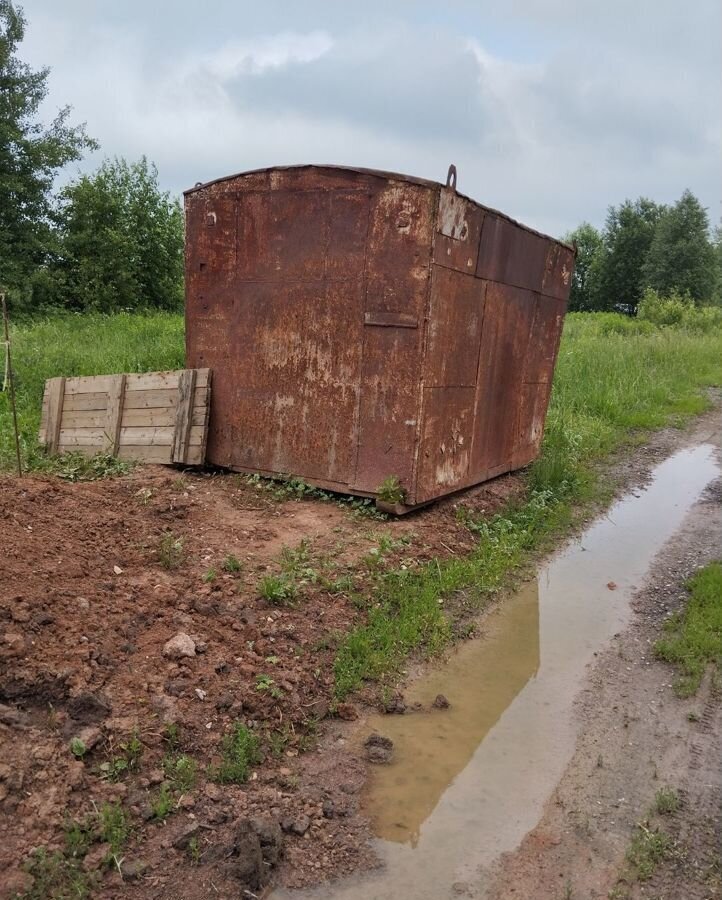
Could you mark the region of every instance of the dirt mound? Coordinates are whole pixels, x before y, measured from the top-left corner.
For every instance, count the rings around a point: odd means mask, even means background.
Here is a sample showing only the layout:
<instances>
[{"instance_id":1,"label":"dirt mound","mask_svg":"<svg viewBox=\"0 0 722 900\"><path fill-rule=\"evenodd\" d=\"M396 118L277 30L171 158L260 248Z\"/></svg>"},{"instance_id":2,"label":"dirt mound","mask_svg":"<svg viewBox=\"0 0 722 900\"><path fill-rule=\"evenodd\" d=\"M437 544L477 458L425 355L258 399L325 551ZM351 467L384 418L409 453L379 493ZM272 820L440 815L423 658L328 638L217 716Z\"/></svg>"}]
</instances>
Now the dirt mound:
<instances>
[{"instance_id":1,"label":"dirt mound","mask_svg":"<svg viewBox=\"0 0 722 900\"><path fill-rule=\"evenodd\" d=\"M102 896L206 898L211 888L236 894L241 884L258 887L274 868L288 885L303 885L331 873L346 873L368 858L362 847L363 823L354 815L362 774L354 762L328 767L308 754L333 698L334 633L347 631L364 614L336 584L342 574L363 594L366 574L362 559L386 537L388 565L403 557L413 563L470 550L474 538L457 522L453 497L399 521L378 522L331 501L280 499L241 476L177 474L149 466L121 479L81 484L34 477L0 480L0 760L0 870L7 872L0 895L26 889L31 883L20 867L33 848L68 851L68 833L77 841L77 824L93 848L80 853L93 879L92 853L98 857ZM216 784L224 739L236 722L257 738L258 751L245 784ZM285 558L305 572L303 595L295 605L276 605L259 594L260 579L278 572ZM464 506L490 513L521 486L518 477L507 477L464 494ZM113 852L112 833L102 821L121 808L127 828L122 853ZM191 759L195 777L182 782L176 770L178 758ZM180 634L184 652L164 653L164 647ZM284 821L283 838L264 841ZM267 832L245 823L263 819Z\"/></svg>"}]
</instances>

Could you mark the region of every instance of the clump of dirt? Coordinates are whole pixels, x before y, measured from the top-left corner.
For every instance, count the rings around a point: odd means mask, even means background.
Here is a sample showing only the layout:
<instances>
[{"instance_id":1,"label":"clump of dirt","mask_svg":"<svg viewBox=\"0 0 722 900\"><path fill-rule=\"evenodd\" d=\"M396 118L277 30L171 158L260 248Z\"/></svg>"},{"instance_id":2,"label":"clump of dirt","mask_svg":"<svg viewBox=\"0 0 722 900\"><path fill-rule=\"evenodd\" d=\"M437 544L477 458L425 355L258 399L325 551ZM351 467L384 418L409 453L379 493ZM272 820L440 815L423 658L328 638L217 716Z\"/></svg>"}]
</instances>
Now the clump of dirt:
<instances>
[{"instance_id":1,"label":"clump of dirt","mask_svg":"<svg viewBox=\"0 0 722 900\"><path fill-rule=\"evenodd\" d=\"M333 706L334 635L350 629L364 614L351 599L369 585L364 556L384 542L385 565L417 565L427 559L469 552L476 541L457 519L454 497L400 520L374 521L332 502L305 499L276 501L246 478L223 474L176 474L150 466L115 480L71 485L48 477L0 480L0 835L1 897L34 887L23 866L37 847L61 859L89 883L99 878L102 896L197 899L257 890L273 876L293 888L372 864L363 821L356 814L364 769L361 761L312 752ZM507 476L463 494L463 504L477 514L492 513L524 489L519 476ZM243 783L219 783L224 755L231 753L247 780ZM55 877L57 861L42 871Z\"/></svg>"}]
</instances>

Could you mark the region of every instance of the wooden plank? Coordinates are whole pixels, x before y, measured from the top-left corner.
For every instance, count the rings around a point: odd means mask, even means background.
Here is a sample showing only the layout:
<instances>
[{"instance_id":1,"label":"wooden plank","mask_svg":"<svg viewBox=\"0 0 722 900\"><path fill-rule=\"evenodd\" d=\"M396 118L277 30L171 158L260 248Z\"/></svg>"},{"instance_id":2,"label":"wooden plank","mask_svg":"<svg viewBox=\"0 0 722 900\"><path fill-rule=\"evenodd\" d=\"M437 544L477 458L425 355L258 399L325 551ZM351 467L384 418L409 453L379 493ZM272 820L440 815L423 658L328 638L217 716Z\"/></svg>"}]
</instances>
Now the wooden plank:
<instances>
[{"instance_id":1,"label":"wooden plank","mask_svg":"<svg viewBox=\"0 0 722 900\"><path fill-rule=\"evenodd\" d=\"M146 427L173 426L175 422L175 410L167 408L143 408L129 409L124 406L121 422L121 427ZM101 427L105 426L107 415L103 410L68 410L64 408L62 422L64 427ZM192 426L202 426L208 423L208 406L195 405L193 409Z\"/></svg>"},{"instance_id":2,"label":"wooden plank","mask_svg":"<svg viewBox=\"0 0 722 900\"><path fill-rule=\"evenodd\" d=\"M194 415L193 426L202 425L202 438L199 448L194 448L191 440L191 446L189 449L189 455L187 459L187 464L202 464L205 460L207 446L208 432L208 428L210 416L210 396L212 375L212 371L208 368L207 373L207 382L205 386L199 386L196 382ZM203 410L203 418L202 422L197 421L195 411L200 408ZM196 462L196 455L200 461Z\"/></svg>"},{"instance_id":3,"label":"wooden plank","mask_svg":"<svg viewBox=\"0 0 722 900\"><path fill-rule=\"evenodd\" d=\"M126 378L125 374L115 375L110 388L108 398L107 416L105 424L106 444L106 452L112 455L116 455L119 447Z\"/></svg>"},{"instance_id":4,"label":"wooden plank","mask_svg":"<svg viewBox=\"0 0 722 900\"><path fill-rule=\"evenodd\" d=\"M191 369L181 371L178 382L178 397L176 407L176 414L175 433L173 439L173 463L185 463L189 444L196 383L196 371Z\"/></svg>"},{"instance_id":5,"label":"wooden plank","mask_svg":"<svg viewBox=\"0 0 722 900\"><path fill-rule=\"evenodd\" d=\"M122 427L120 435L120 443L138 446L173 446L176 429L174 425L169 427L152 427L148 428L138 427ZM202 442L204 429L202 425L188 428L188 445L199 446Z\"/></svg>"},{"instance_id":6,"label":"wooden plank","mask_svg":"<svg viewBox=\"0 0 722 900\"><path fill-rule=\"evenodd\" d=\"M124 445L121 443L118 454L119 459L136 460L140 460L144 462L170 465L173 461L172 458L172 446Z\"/></svg>"},{"instance_id":7,"label":"wooden plank","mask_svg":"<svg viewBox=\"0 0 722 900\"><path fill-rule=\"evenodd\" d=\"M92 376L70 377L66 378L65 393L70 395L102 392L107 393L111 387L114 375L106 376Z\"/></svg>"},{"instance_id":8,"label":"wooden plank","mask_svg":"<svg viewBox=\"0 0 722 900\"><path fill-rule=\"evenodd\" d=\"M57 452L59 441L65 386L65 377L58 377L48 380L47 384L48 392L47 419L45 431L45 444L51 453Z\"/></svg>"},{"instance_id":9,"label":"wooden plank","mask_svg":"<svg viewBox=\"0 0 722 900\"><path fill-rule=\"evenodd\" d=\"M80 447L94 447L100 450L106 446L106 437L104 428L66 429L61 432L58 448L62 452L68 449L74 449Z\"/></svg>"},{"instance_id":10,"label":"wooden plank","mask_svg":"<svg viewBox=\"0 0 722 900\"><path fill-rule=\"evenodd\" d=\"M127 390L140 390L177 389L180 376L182 372L191 370L174 371L151 373L127 374ZM209 369L197 369L196 374L196 385L203 387L207 386L209 379Z\"/></svg>"},{"instance_id":11,"label":"wooden plank","mask_svg":"<svg viewBox=\"0 0 722 900\"><path fill-rule=\"evenodd\" d=\"M90 410L107 410L108 394L104 391L95 391L81 394L66 394L63 409L64 413L69 411Z\"/></svg>"},{"instance_id":12,"label":"wooden plank","mask_svg":"<svg viewBox=\"0 0 722 900\"><path fill-rule=\"evenodd\" d=\"M178 396L178 390L177 389L166 389L139 391L135 391L127 390L124 405L126 409L145 408L175 408Z\"/></svg>"}]
</instances>

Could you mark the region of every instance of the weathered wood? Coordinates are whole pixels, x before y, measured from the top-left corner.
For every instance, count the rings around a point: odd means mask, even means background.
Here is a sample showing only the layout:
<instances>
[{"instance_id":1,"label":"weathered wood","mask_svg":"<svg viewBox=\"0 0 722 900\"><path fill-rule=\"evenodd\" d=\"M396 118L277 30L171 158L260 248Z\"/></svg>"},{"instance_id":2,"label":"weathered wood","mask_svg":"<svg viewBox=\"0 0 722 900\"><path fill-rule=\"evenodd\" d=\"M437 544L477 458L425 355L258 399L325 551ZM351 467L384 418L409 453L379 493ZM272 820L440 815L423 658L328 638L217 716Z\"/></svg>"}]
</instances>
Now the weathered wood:
<instances>
[{"instance_id":1,"label":"weathered wood","mask_svg":"<svg viewBox=\"0 0 722 900\"><path fill-rule=\"evenodd\" d=\"M175 426L168 427L122 427L121 432L121 443L131 445L154 445L175 447L175 437L178 432ZM193 445L197 446L201 444L204 429L203 425L188 428L187 439L187 446Z\"/></svg>"},{"instance_id":2,"label":"weathered wood","mask_svg":"<svg viewBox=\"0 0 722 900\"><path fill-rule=\"evenodd\" d=\"M44 432L44 443L50 452L55 453L58 449L64 398L65 380L64 376L47 380L47 420Z\"/></svg>"},{"instance_id":3,"label":"weathered wood","mask_svg":"<svg viewBox=\"0 0 722 900\"><path fill-rule=\"evenodd\" d=\"M134 374L127 374L127 380L128 390L140 390L177 389L179 375L179 371L169 371L165 372ZM198 370L180 370L181 372L186 371L196 371L196 386L204 387L208 384L209 378L209 369L200 369Z\"/></svg>"},{"instance_id":4,"label":"weathered wood","mask_svg":"<svg viewBox=\"0 0 722 900\"><path fill-rule=\"evenodd\" d=\"M176 413L175 432L173 438L173 463L185 463L189 446L196 381L196 373L194 369L181 371L178 381L178 397L176 407Z\"/></svg>"},{"instance_id":5,"label":"weathered wood","mask_svg":"<svg viewBox=\"0 0 722 900\"><path fill-rule=\"evenodd\" d=\"M166 427L175 425L175 408L135 408L128 409L124 404L121 423L121 427L125 428L136 427ZM104 410L67 410L67 398L63 414L63 428L82 427L103 427L106 423L107 416ZM207 423L208 411L206 406L194 405L193 410L192 426L203 426Z\"/></svg>"},{"instance_id":6,"label":"weathered wood","mask_svg":"<svg viewBox=\"0 0 722 900\"><path fill-rule=\"evenodd\" d=\"M126 379L124 374L114 376L108 394L108 403L106 425L106 452L112 455L116 455L119 447Z\"/></svg>"},{"instance_id":7,"label":"weathered wood","mask_svg":"<svg viewBox=\"0 0 722 900\"><path fill-rule=\"evenodd\" d=\"M210 371L205 369L171 372L51 379L46 384L43 402L40 438L54 453L70 450L91 454L104 450L121 458L169 464L174 462L193 465L202 464L205 457L210 396Z\"/></svg>"}]
</instances>

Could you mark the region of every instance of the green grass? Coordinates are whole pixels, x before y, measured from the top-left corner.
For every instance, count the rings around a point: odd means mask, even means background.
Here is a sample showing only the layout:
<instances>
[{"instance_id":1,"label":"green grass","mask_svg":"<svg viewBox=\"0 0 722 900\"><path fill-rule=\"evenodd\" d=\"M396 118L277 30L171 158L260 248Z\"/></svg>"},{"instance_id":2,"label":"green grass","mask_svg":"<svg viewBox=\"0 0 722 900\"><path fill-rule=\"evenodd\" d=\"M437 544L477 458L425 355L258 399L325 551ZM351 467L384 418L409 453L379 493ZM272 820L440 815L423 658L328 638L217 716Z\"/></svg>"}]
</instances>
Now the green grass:
<instances>
[{"instance_id":1,"label":"green grass","mask_svg":"<svg viewBox=\"0 0 722 900\"><path fill-rule=\"evenodd\" d=\"M656 642L654 650L657 657L678 666L680 673L674 684L676 693L682 697L693 696L698 689L705 671L710 664L714 664L718 670L722 667L722 562L714 562L696 573L687 585L690 595L686 610L672 617L666 624L667 635Z\"/></svg>"},{"instance_id":2,"label":"green grass","mask_svg":"<svg viewBox=\"0 0 722 900\"><path fill-rule=\"evenodd\" d=\"M25 464L35 468L41 458L37 446L40 411L45 380L51 377L149 371L181 368L184 364L184 334L183 317L178 314L157 312L145 314L120 314L107 316L99 314L73 315L58 315L13 326L11 336L22 453ZM9 402L6 393L0 393L0 469L12 469L14 465L14 448Z\"/></svg>"},{"instance_id":3,"label":"green grass","mask_svg":"<svg viewBox=\"0 0 722 900\"><path fill-rule=\"evenodd\" d=\"M221 745L221 762L210 770L210 774L214 781L223 784L241 784L248 780L251 767L260 761L260 743L258 737L240 722L236 722L229 733L224 736Z\"/></svg>"},{"instance_id":4,"label":"green grass","mask_svg":"<svg viewBox=\"0 0 722 900\"><path fill-rule=\"evenodd\" d=\"M663 787L657 791L655 797L654 808L657 813L661 815L669 815L675 812L679 809L681 801L678 792L671 788L667 787Z\"/></svg>"},{"instance_id":5,"label":"green grass","mask_svg":"<svg viewBox=\"0 0 722 900\"><path fill-rule=\"evenodd\" d=\"M658 829L651 829L647 823L640 823L634 836L627 854L627 860L631 867L633 877L639 881L649 880L660 862L671 852L672 842L668 834Z\"/></svg>"}]
</instances>

